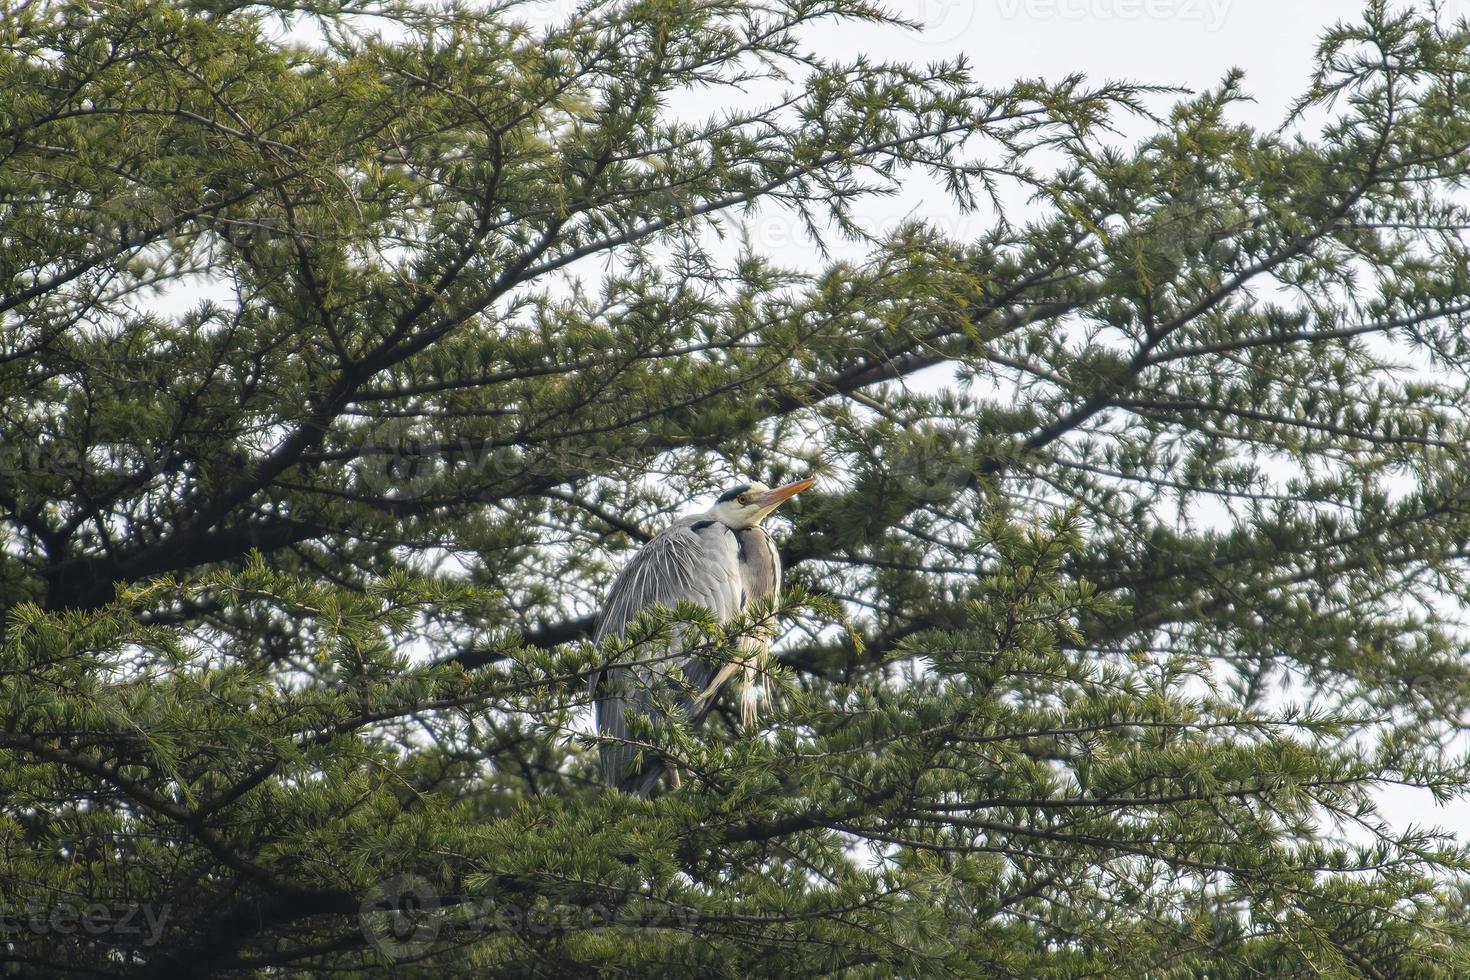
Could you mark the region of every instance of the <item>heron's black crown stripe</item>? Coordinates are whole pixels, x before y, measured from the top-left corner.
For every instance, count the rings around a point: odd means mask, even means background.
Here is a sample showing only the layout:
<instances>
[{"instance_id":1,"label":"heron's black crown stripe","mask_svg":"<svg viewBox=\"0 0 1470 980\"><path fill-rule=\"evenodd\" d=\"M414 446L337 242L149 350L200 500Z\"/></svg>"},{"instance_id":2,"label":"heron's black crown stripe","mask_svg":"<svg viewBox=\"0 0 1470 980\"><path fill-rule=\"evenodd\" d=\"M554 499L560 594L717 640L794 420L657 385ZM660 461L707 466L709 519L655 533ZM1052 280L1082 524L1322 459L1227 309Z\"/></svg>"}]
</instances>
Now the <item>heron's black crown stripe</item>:
<instances>
[{"instance_id":1,"label":"heron's black crown stripe","mask_svg":"<svg viewBox=\"0 0 1470 980\"><path fill-rule=\"evenodd\" d=\"M724 493L718 498L717 502L726 502L734 499L751 488L749 484L745 484L731 489Z\"/></svg>"}]
</instances>

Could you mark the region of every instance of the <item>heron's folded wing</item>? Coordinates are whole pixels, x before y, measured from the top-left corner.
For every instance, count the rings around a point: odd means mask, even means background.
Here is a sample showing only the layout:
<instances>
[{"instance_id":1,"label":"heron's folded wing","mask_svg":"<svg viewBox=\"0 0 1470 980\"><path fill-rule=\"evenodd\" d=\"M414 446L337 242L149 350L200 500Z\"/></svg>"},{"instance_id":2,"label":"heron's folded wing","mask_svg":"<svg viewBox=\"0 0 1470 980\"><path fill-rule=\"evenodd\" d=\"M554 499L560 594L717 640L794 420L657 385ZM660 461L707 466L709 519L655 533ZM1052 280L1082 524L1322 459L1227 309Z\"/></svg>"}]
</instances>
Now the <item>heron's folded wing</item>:
<instances>
[{"instance_id":1,"label":"heron's folded wing","mask_svg":"<svg viewBox=\"0 0 1470 980\"><path fill-rule=\"evenodd\" d=\"M723 623L740 612L741 587L737 543L733 532L717 522L686 519L667 529L643 547L613 582L596 629L596 641L623 630L643 609L657 604L672 609L681 599L707 607Z\"/></svg>"},{"instance_id":2,"label":"heron's folded wing","mask_svg":"<svg viewBox=\"0 0 1470 980\"><path fill-rule=\"evenodd\" d=\"M614 580L594 636L599 642L611 635L620 635L641 610L655 605L673 609L681 599L707 607L723 623L738 613L741 601L738 548L734 535L720 523L693 518L678 522L645 545ZM647 793L663 768L658 760L644 760L644 771L630 772L639 747L628 743L627 715L630 710L648 715L652 709L649 672L635 666L614 666L594 674L588 684L596 706L595 714L598 733L614 741L601 747L603 772L608 783L642 795ZM688 691L701 692L714 676L714 668L701 658L683 658L682 671ZM693 695L682 696L687 708L693 706Z\"/></svg>"}]
</instances>

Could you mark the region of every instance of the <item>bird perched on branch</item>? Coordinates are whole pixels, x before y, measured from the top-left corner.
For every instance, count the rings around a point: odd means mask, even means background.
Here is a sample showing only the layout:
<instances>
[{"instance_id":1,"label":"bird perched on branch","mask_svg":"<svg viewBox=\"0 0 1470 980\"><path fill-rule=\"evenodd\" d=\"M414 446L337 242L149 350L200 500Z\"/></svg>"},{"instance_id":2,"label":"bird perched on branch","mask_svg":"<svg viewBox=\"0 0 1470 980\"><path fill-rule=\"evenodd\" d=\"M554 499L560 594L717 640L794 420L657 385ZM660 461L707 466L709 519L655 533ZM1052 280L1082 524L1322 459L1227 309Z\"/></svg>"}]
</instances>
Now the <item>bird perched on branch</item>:
<instances>
[{"instance_id":1,"label":"bird perched on branch","mask_svg":"<svg viewBox=\"0 0 1470 980\"><path fill-rule=\"evenodd\" d=\"M614 580L597 624L595 640L623 634L627 624L648 606L674 607L681 599L707 608L721 624L731 621L761 598L778 596L782 582L779 553L761 523L784 502L815 483L803 480L772 489L758 483L736 486L723 493L706 513L684 517L649 541ZM633 767L641 747L629 741L628 715L635 712L657 721L663 713L655 704L654 687L665 686L665 699L682 706L694 726L701 724L717 693L733 676L740 674L742 721L748 725L755 719L769 638L760 634L743 637L737 655L723 659L678 655L677 645L666 655L660 650L651 662L611 666L591 677L598 733L606 739L601 749L602 772L608 785L639 795L648 795L666 770L665 763L646 752L639 766Z\"/></svg>"}]
</instances>

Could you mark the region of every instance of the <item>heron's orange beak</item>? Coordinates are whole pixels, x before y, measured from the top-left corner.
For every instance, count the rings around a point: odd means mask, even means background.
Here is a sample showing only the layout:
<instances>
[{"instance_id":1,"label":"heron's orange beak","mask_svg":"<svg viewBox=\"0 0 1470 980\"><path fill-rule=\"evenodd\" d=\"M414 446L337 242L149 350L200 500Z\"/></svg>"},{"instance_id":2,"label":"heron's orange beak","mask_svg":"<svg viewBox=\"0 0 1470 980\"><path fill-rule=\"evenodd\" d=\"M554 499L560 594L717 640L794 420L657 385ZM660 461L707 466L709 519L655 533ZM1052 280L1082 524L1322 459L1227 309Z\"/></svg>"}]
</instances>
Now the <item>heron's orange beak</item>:
<instances>
[{"instance_id":1,"label":"heron's orange beak","mask_svg":"<svg viewBox=\"0 0 1470 980\"><path fill-rule=\"evenodd\" d=\"M757 504L763 509L769 509L774 508L788 499L814 485L815 479L806 479L767 490L757 498Z\"/></svg>"}]
</instances>

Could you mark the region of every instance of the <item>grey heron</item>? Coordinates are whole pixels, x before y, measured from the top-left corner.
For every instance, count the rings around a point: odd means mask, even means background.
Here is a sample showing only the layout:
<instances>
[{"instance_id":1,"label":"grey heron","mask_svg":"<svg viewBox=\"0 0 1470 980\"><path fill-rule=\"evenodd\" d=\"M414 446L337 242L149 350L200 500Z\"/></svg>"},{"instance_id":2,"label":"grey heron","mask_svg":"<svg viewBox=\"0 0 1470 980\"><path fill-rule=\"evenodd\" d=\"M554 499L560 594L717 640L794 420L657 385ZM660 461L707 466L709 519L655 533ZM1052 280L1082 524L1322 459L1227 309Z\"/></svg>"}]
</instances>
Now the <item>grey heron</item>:
<instances>
[{"instance_id":1,"label":"grey heron","mask_svg":"<svg viewBox=\"0 0 1470 980\"><path fill-rule=\"evenodd\" d=\"M683 517L644 545L614 580L597 623L595 641L623 633L628 623L649 606L674 607L680 599L706 607L722 624L731 621L758 600L780 594L781 566L777 549L760 524L784 502L815 483L809 478L772 489L758 483L736 486L723 493L706 513ZM665 686L667 700L683 708L694 726L701 724L719 690L737 673L742 674L741 710L744 723L753 721L760 690L756 683L764 668L768 637L755 635L742 637L739 654L722 660L678 655L677 647L650 662L611 666L591 676L597 731L603 738L601 765L606 784L646 797L666 770L663 762L646 754L635 771L632 766L641 749L629 741L628 715L634 711L656 721L662 713L655 705L655 688Z\"/></svg>"}]
</instances>

